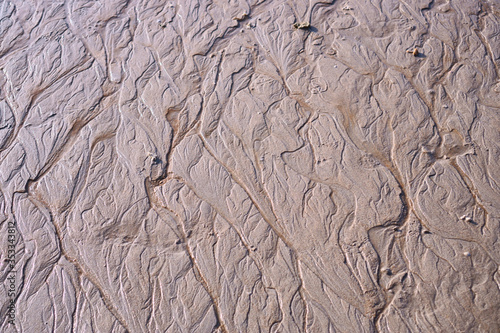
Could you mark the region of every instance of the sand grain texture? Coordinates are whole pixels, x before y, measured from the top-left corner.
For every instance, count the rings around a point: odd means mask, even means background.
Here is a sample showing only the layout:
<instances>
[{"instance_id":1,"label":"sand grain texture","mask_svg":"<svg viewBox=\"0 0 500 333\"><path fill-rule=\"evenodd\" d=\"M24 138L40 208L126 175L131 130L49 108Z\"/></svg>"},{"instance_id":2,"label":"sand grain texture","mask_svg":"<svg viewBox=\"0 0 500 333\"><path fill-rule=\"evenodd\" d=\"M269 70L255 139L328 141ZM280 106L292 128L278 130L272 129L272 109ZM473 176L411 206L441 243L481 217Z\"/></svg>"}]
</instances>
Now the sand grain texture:
<instances>
[{"instance_id":1,"label":"sand grain texture","mask_svg":"<svg viewBox=\"0 0 500 333\"><path fill-rule=\"evenodd\" d=\"M306 0L163 1L159 0L43 1L0 0L0 278L1 332L500 332L500 3L495 0L352 0L348 1ZM15 225L16 326L8 324L8 225Z\"/></svg>"}]
</instances>

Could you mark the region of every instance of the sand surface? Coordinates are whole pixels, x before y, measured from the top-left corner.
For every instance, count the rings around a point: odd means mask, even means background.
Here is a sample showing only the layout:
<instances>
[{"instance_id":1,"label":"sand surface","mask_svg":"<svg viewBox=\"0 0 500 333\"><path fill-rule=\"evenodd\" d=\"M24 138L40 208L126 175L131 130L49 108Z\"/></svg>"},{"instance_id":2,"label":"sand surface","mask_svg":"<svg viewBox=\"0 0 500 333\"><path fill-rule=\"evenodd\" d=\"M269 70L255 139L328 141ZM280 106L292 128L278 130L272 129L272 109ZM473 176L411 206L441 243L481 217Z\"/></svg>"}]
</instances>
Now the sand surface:
<instances>
[{"instance_id":1,"label":"sand surface","mask_svg":"<svg viewBox=\"0 0 500 333\"><path fill-rule=\"evenodd\" d=\"M47 1L0 0L0 283L0 332L57 332L220 332L500 332L500 4L498 0L352 0L348 1L284 0L103 0Z\"/></svg>"}]
</instances>

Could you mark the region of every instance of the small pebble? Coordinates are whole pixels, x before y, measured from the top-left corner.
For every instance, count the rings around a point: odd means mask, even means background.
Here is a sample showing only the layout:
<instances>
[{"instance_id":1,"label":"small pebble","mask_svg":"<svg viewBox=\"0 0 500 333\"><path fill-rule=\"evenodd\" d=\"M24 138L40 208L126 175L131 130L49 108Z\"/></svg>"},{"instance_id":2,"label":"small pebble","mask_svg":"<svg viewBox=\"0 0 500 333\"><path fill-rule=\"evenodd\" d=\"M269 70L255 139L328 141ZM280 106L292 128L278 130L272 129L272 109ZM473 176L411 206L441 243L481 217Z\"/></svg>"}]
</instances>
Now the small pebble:
<instances>
[{"instance_id":1,"label":"small pebble","mask_svg":"<svg viewBox=\"0 0 500 333\"><path fill-rule=\"evenodd\" d=\"M472 255L470 253L466 251L466 252L463 253L464 256L469 257Z\"/></svg>"}]
</instances>

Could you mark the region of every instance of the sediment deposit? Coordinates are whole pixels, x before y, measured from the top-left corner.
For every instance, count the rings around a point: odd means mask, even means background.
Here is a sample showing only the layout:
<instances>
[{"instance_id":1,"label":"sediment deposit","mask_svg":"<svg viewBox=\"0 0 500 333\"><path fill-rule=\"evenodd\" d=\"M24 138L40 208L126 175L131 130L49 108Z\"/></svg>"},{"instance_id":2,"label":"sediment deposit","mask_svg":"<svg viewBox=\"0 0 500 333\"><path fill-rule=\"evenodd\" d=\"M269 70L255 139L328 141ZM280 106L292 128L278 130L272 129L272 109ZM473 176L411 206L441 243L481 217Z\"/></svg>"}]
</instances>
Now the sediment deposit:
<instances>
[{"instance_id":1,"label":"sediment deposit","mask_svg":"<svg viewBox=\"0 0 500 333\"><path fill-rule=\"evenodd\" d=\"M500 3L495 0L352 0L348 1L218 0L117 0L34 1L0 0L0 219L1 269L0 308L2 332L500 332L500 80Z\"/></svg>"}]
</instances>

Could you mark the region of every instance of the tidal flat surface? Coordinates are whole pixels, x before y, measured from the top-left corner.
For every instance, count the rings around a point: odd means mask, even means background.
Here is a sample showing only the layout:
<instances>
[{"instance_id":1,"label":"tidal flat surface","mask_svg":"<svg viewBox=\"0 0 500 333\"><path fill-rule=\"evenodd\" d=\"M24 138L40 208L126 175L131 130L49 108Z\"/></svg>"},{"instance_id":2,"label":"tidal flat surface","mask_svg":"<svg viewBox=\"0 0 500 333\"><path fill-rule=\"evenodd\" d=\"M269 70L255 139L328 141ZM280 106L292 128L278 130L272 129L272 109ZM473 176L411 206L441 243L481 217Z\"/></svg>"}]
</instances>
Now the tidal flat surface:
<instances>
[{"instance_id":1,"label":"tidal flat surface","mask_svg":"<svg viewBox=\"0 0 500 333\"><path fill-rule=\"evenodd\" d=\"M57 332L225 332L500 332L500 3L496 0L351 0L347 1L221 0L104 0L46 1L0 0L0 332Z\"/></svg>"}]
</instances>

